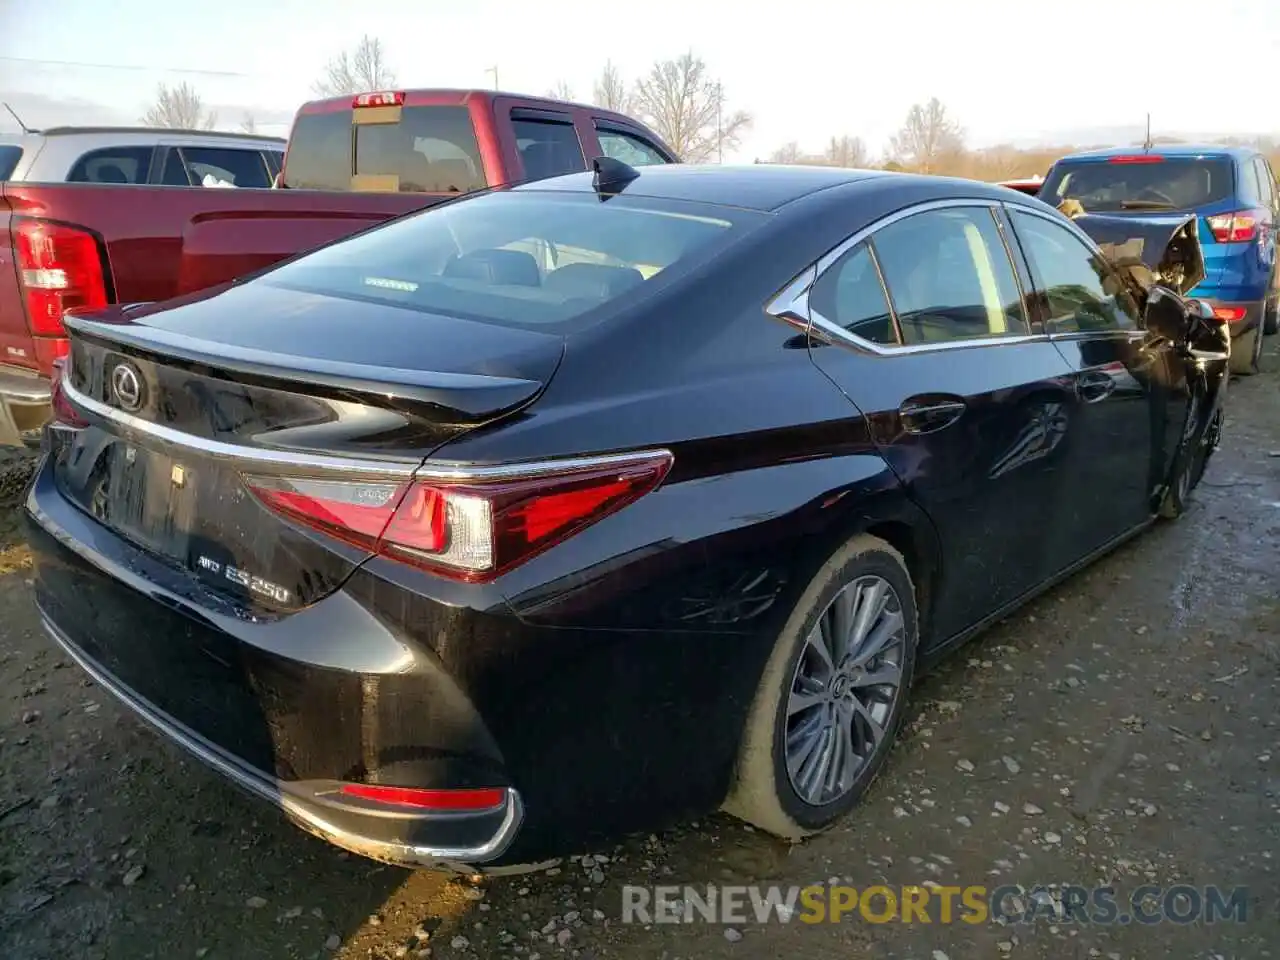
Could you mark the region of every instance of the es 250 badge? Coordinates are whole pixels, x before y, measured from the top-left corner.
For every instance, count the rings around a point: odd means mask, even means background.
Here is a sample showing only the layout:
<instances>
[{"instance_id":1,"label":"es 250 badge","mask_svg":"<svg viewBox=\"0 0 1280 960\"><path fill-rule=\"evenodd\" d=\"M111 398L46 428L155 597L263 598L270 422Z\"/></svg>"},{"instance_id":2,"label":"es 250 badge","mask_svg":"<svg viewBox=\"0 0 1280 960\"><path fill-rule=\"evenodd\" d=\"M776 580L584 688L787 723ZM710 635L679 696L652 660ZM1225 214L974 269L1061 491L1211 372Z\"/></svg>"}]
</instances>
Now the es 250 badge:
<instances>
[{"instance_id":1,"label":"es 250 badge","mask_svg":"<svg viewBox=\"0 0 1280 960\"><path fill-rule=\"evenodd\" d=\"M290 592L279 585L228 564L224 564L202 555L198 560L199 567L215 575L221 574L229 581L246 588L251 592L267 597L281 604L289 602Z\"/></svg>"}]
</instances>

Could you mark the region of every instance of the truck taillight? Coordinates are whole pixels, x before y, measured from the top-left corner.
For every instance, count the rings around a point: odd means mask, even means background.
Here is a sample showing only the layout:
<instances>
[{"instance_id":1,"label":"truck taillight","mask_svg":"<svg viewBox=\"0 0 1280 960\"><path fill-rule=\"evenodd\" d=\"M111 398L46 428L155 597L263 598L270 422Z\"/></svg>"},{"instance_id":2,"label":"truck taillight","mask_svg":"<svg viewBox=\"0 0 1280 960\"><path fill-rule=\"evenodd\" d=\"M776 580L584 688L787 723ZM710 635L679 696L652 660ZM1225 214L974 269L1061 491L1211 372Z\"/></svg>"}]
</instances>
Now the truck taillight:
<instances>
[{"instance_id":1,"label":"truck taillight","mask_svg":"<svg viewBox=\"0 0 1280 960\"><path fill-rule=\"evenodd\" d=\"M359 94L353 98L352 104L353 108L368 107L403 106L405 94L401 92L384 91Z\"/></svg>"},{"instance_id":2,"label":"truck taillight","mask_svg":"<svg viewBox=\"0 0 1280 960\"><path fill-rule=\"evenodd\" d=\"M1215 240L1220 243L1232 243L1251 242L1257 237L1259 218L1256 211L1244 210L1206 217Z\"/></svg>"},{"instance_id":3,"label":"truck taillight","mask_svg":"<svg viewBox=\"0 0 1280 960\"><path fill-rule=\"evenodd\" d=\"M32 336L64 336L63 318L64 311L74 308L96 309L107 306L108 299L102 255L97 238L89 232L67 225L32 219L15 219L13 231L18 272L26 304Z\"/></svg>"},{"instance_id":4,"label":"truck taillight","mask_svg":"<svg viewBox=\"0 0 1280 960\"><path fill-rule=\"evenodd\" d=\"M246 486L265 506L282 516L357 547L458 581L487 582L619 511L658 487L670 470L674 458L667 450L589 459L564 464L543 463L526 475L477 475L476 479L418 480L401 483L248 476Z\"/></svg>"}]
</instances>

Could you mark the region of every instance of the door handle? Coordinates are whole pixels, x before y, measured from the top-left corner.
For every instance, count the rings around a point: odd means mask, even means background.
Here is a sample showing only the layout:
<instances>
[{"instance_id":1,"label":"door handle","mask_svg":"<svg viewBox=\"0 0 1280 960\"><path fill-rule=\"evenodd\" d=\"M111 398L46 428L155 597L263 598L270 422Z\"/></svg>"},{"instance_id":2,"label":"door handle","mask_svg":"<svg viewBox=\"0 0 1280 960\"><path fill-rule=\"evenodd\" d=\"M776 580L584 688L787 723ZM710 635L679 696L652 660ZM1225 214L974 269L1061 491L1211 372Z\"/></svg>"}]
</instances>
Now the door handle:
<instances>
[{"instance_id":1,"label":"door handle","mask_svg":"<svg viewBox=\"0 0 1280 960\"><path fill-rule=\"evenodd\" d=\"M1093 403L1104 399L1111 395L1116 388L1116 383L1113 377L1104 373L1093 372L1082 374L1078 379L1076 385L1076 393L1085 403Z\"/></svg>"},{"instance_id":2,"label":"door handle","mask_svg":"<svg viewBox=\"0 0 1280 960\"><path fill-rule=\"evenodd\" d=\"M949 426L958 420L968 407L962 399L932 398L904 401L898 410L903 428L908 433L922 434L935 432Z\"/></svg>"}]
</instances>

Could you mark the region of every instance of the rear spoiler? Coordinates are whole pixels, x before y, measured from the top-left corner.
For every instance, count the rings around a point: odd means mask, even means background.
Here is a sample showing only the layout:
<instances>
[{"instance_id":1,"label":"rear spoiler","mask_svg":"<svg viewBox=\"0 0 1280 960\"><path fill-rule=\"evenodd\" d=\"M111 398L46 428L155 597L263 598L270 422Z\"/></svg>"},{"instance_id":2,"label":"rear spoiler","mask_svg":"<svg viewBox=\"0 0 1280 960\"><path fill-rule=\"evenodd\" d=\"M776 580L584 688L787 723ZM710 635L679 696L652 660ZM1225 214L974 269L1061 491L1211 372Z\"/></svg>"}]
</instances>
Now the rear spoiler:
<instances>
[{"instance_id":1,"label":"rear spoiler","mask_svg":"<svg viewBox=\"0 0 1280 960\"><path fill-rule=\"evenodd\" d=\"M1088 214L1076 204L1071 208L1062 210L1097 243L1105 256L1147 290L1156 282L1168 286L1185 295L1205 278L1205 266L1198 234L1198 220L1194 214L1163 214L1147 216Z\"/></svg>"}]
</instances>

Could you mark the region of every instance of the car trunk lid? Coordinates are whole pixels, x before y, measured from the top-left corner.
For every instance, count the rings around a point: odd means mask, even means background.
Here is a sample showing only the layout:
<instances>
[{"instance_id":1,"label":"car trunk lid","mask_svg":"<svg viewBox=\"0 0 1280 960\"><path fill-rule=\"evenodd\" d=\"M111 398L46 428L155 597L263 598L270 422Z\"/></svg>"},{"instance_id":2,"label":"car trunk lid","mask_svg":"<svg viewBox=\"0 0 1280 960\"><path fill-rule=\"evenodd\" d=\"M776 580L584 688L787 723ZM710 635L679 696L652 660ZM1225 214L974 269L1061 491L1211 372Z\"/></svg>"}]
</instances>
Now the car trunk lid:
<instances>
[{"instance_id":1,"label":"car trunk lid","mask_svg":"<svg viewBox=\"0 0 1280 960\"><path fill-rule=\"evenodd\" d=\"M83 423L53 429L55 476L64 496L112 531L191 575L200 586L263 616L299 610L335 589L368 555L423 459L448 439L521 410L549 383L563 352L561 337L396 308L304 294L253 284L188 299L165 310L123 307L91 317L68 316L71 352L62 390ZM336 490L337 536L326 536L281 514L280 490L285 498L321 498Z\"/></svg>"}]
</instances>

